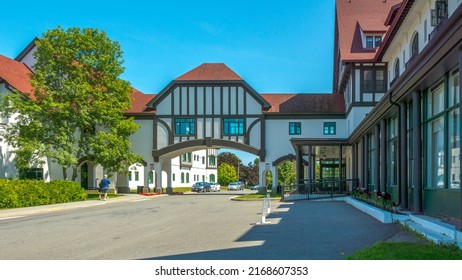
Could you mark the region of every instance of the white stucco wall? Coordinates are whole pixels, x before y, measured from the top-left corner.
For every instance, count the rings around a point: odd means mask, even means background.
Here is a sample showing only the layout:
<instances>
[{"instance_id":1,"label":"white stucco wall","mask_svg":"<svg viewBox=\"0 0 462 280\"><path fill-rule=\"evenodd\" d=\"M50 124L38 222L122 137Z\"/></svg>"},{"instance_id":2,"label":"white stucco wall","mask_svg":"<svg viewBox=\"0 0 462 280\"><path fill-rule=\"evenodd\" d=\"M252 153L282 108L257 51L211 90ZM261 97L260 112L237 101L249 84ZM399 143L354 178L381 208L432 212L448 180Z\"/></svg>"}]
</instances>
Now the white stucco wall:
<instances>
[{"instance_id":1,"label":"white stucco wall","mask_svg":"<svg viewBox=\"0 0 462 280\"><path fill-rule=\"evenodd\" d=\"M347 122L345 119L290 119L285 120L266 120L266 162L271 163L283 156L290 154L296 154L291 144L290 139L302 138L325 139L344 139L348 137ZM324 122L336 122L336 135L323 135L323 128ZM289 122L301 122L301 135L289 135Z\"/></svg>"},{"instance_id":2,"label":"white stucco wall","mask_svg":"<svg viewBox=\"0 0 462 280\"><path fill-rule=\"evenodd\" d=\"M32 70L34 69L33 67L36 61L34 57L33 58L33 54L36 50L38 48L34 46L30 52L26 54L22 60L19 61L25 64Z\"/></svg>"},{"instance_id":3,"label":"white stucco wall","mask_svg":"<svg viewBox=\"0 0 462 280\"><path fill-rule=\"evenodd\" d=\"M346 133L348 136L354 131L369 112L371 111L373 107L360 106L356 106L351 109L351 110L347 116L346 120L346 124L345 126L347 130Z\"/></svg>"},{"instance_id":4,"label":"white stucco wall","mask_svg":"<svg viewBox=\"0 0 462 280\"><path fill-rule=\"evenodd\" d=\"M405 71L405 64L409 61L412 41L415 33L418 32L419 36L419 53L423 50L428 43L428 35L434 30L435 26L431 26L431 9L434 9L436 0L431 0L427 1L415 1L409 13L410 15L414 15L416 16L407 17L400 28L391 44L383 56L383 62L388 62L389 82L396 78L394 74L395 61L398 57L400 61L400 75ZM448 0L448 17L450 17L455 10L462 2L461 0Z\"/></svg>"}]
</instances>

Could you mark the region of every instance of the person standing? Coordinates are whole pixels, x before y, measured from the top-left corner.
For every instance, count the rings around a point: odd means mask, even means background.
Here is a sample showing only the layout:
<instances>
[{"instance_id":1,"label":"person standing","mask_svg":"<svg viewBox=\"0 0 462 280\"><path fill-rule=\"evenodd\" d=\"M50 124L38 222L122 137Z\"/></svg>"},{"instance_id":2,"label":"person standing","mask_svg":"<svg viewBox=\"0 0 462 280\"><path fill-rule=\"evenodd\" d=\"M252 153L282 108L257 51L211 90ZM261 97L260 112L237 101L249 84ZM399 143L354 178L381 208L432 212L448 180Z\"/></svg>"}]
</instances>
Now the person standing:
<instances>
[{"instance_id":1,"label":"person standing","mask_svg":"<svg viewBox=\"0 0 462 280\"><path fill-rule=\"evenodd\" d=\"M99 188L100 186L99 195L99 200L101 200L101 197L103 193L104 195L104 199L106 202L107 198L107 194L109 190L110 182L106 175L104 175L104 178L100 181Z\"/></svg>"}]
</instances>

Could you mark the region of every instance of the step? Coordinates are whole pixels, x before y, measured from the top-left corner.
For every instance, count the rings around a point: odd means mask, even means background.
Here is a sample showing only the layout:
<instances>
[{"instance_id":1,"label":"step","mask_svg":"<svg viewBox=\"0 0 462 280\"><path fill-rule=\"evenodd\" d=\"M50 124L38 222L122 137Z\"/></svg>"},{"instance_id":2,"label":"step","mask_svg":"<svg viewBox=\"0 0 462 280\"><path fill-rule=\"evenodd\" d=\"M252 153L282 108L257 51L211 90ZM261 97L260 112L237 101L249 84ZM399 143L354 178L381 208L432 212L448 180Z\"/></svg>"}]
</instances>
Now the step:
<instances>
[{"instance_id":1,"label":"step","mask_svg":"<svg viewBox=\"0 0 462 280\"><path fill-rule=\"evenodd\" d=\"M428 227L412 220L407 220L403 223L411 229L417 232L434 243L439 244L454 244L455 242L455 238L436 231L430 227Z\"/></svg>"},{"instance_id":2,"label":"step","mask_svg":"<svg viewBox=\"0 0 462 280\"><path fill-rule=\"evenodd\" d=\"M453 225L449 225L451 224L444 223L437 219L432 217L420 215L409 215L410 220L436 232L454 239L456 238L456 227Z\"/></svg>"}]
</instances>

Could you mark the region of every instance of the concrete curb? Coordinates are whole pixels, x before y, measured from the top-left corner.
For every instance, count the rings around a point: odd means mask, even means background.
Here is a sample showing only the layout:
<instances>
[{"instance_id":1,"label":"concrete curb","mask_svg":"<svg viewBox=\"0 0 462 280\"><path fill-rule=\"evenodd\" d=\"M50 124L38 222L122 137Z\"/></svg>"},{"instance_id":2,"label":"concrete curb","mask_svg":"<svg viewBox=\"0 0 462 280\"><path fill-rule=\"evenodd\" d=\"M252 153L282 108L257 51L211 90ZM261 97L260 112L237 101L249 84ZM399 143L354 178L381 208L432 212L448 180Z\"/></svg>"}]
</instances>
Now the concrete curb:
<instances>
[{"instance_id":1,"label":"concrete curb","mask_svg":"<svg viewBox=\"0 0 462 280\"><path fill-rule=\"evenodd\" d=\"M153 196L144 196L137 194L125 194L127 195L122 195L116 198L111 198L105 201L97 200L90 200L57 204L37 206L9 209L0 210L0 220L12 219L17 218L39 214L46 213L55 212L70 209L93 207L100 206L108 204L117 203L127 201L131 201L151 199L159 197L169 196L165 194Z\"/></svg>"}]
</instances>

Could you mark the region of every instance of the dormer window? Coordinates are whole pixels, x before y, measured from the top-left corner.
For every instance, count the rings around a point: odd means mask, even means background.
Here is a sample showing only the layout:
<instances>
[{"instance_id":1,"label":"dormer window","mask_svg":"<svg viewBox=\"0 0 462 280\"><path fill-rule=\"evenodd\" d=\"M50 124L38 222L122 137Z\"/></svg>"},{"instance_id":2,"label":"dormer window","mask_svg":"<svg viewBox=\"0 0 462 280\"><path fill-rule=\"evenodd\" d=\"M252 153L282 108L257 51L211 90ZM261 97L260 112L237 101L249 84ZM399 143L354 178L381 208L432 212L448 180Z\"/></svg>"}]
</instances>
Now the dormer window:
<instances>
[{"instance_id":1,"label":"dormer window","mask_svg":"<svg viewBox=\"0 0 462 280\"><path fill-rule=\"evenodd\" d=\"M373 48L374 37L372 36L366 36L366 48Z\"/></svg>"},{"instance_id":2,"label":"dormer window","mask_svg":"<svg viewBox=\"0 0 462 280\"><path fill-rule=\"evenodd\" d=\"M375 48L378 48L380 45L382 41L382 37L380 36L375 36L374 39L375 39L374 44L375 42Z\"/></svg>"},{"instance_id":3,"label":"dormer window","mask_svg":"<svg viewBox=\"0 0 462 280\"><path fill-rule=\"evenodd\" d=\"M370 49L373 48L378 48L380 45L382 41L382 37L380 36L366 36L366 43L365 47Z\"/></svg>"}]
</instances>

